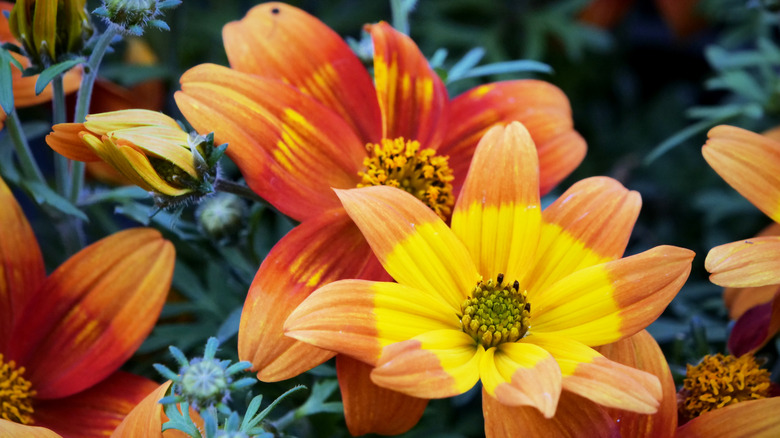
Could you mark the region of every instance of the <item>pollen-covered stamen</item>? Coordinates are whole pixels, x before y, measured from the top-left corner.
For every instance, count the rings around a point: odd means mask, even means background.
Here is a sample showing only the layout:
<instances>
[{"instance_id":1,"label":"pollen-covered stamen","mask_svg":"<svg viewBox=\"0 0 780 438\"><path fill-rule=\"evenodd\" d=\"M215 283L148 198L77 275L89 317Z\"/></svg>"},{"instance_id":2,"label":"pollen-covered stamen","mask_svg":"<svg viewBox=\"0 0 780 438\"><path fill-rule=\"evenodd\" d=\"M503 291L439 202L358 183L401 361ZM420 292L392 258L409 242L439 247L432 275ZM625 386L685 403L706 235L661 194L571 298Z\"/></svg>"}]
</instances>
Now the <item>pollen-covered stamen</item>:
<instances>
[{"instance_id":1,"label":"pollen-covered stamen","mask_svg":"<svg viewBox=\"0 0 780 438\"><path fill-rule=\"evenodd\" d=\"M0 418L14 422L25 424L33 424L32 412L33 414L32 399L36 393L31 388L31 383L22 377L25 371L24 367L17 368L14 361L4 362L4 357L0 353Z\"/></svg>"},{"instance_id":2,"label":"pollen-covered stamen","mask_svg":"<svg viewBox=\"0 0 780 438\"><path fill-rule=\"evenodd\" d=\"M766 398L769 394L770 386L770 375L769 371L759 368L759 364L752 355L744 355L740 357L729 355L716 354L705 356L697 366L688 365L686 375L681 392L681 399L679 408L684 417L691 419L709 411L744 401Z\"/></svg>"},{"instance_id":3,"label":"pollen-covered stamen","mask_svg":"<svg viewBox=\"0 0 780 438\"><path fill-rule=\"evenodd\" d=\"M385 185L401 188L421 200L445 220L449 217L454 200L451 183L454 178L451 170L448 165L448 156L438 156L434 150L429 148L421 149L418 141L407 141L402 138L393 139L384 139L378 144L369 143L366 147L369 155L364 161L365 170L358 174L362 179L357 187Z\"/></svg>"},{"instance_id":4,"label":"pollen-covered stamen","mask_svg":"<svg viewBox=\"0 0 780 438\"><path fill-rule=\"evenodd\" d=\"M522 338L530 328L530 305L527 301L527 291L519 291L519 284L516 280L511 284L503 282L503 274L499 274L494 282L491 278L486 282L480 280L475 287L470 297L463 302L460 315L463 331L471 336L485 348L494 347L505 342L514 342Z\"/></svg>"}]
</instances>

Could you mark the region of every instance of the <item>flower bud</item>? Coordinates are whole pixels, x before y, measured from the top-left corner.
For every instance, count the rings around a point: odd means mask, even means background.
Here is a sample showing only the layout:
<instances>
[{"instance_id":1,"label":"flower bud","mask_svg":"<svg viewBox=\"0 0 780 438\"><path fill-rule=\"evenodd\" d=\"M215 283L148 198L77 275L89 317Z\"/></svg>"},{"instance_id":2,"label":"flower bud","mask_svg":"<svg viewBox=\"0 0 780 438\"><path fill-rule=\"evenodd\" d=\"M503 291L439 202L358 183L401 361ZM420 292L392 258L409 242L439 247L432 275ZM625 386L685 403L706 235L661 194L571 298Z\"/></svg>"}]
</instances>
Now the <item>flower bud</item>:
<instances>
[{"instance_id":1,"label":"flower bud","mask_svg":"<svg viewBox=\"0 0 780 438\"><path fill-rule=\"evenodd\" d=\"M196 213L199 224L205 234L216 240L229 239L235 236L242 227L243 218L246 212L246 207L244 201L238 196L228 193L217 193L200 204Z\"/></svg>"},{"instance_id":2,"label":"flower bud","mask_svg":"<svg viewBox=\"0 0 780 438\"><path fill-rule=\"evenodd\" d=\"M151 26L163 29L168 31L168 26L162 21L157 19L163 10L177 6L181 2L178 0L104 0L102 6L95 11L96 14L104 17L108 22L118 26L126 33L137 35L141 35L146 27Z\"/></svg>"}]
</instances>

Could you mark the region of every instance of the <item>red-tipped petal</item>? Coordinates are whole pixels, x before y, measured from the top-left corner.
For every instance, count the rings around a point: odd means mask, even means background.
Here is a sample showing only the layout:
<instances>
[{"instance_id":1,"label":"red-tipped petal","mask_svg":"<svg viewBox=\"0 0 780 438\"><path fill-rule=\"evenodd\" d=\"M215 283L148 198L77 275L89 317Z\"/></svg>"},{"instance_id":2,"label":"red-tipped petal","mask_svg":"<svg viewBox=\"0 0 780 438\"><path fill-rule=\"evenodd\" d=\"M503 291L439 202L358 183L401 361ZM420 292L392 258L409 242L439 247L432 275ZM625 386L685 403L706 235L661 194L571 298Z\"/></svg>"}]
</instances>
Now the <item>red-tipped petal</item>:
<instances>
[{"instance_id":1,"label":"red-tipped petal","mask_svg":"<svg viewBox=\"0 0 780 438\"><path fill-rule=\"evenodd\" d=\"M120 371L117 371L102 382L86 390L71 396L54 400L37 400L34 407L35 424L49 428L65 436L92 438L104 437L110 435L130 412L152 391L159 387L158 383L143 377Z\"/></svg>"},{"instance_id":2,"label":"red-tipped petal","mask_svg":"<svg viewBox=\"0 0 780 438\"><path fill-rule=\"evenodd\" d=\"M738 287L753 287L780 284L780 236L769 236L749 239L718 246L710 250L705 260L705 268L711 273L710 281L721 286Z\"/></svg>"},{"instance_id":3,"label":"red-tipped petal","mask_svg":"<svg viewBox=\"0 0 780 438\"><path fill-rule=\"evenodd\" d=\"M374 45L374 71L377 94L382 115L384 138L394 139L399 137L419 141L423 148L437 148L442 139L445 125L448 99L446 88L413 41L407 36L394 29L385 21L367 27L372 36Z\"/></svg>"},{"instance_id":4,"label":"red-tipped petal","mask_svg":"<svg viewBox=\"0 0 780 438\"><path fill-rule=\"evenodd\" d=\"M352 436L359 436L370 433L385 435L398 435L407 431L417 424L428 404L428 400L409 396L377 386L370 379L371 366L344 355L338 355L336 362L337 371L344 407L344 414L349 431Z\"/></svg>"},{"instance_id":5,"label":"red-tipped petal","mask_svg":"<svg viewBox=\"0 0 780 438\"><path fill-rule=\"evenodd\" d=\"M239 358L252 362L260 380L275 381L291 378L329 359L334 353L311 346L284 335L283 326L286 319L301 302L320 286L344 278L361 278L366 269L373 270L378 263L362 236L342 209L330 211L299 225L277 243L262 263L250 288L243 310L238 337Z\"/></svg>"},{"instance_id":6,"label":"red-tipped petal","mask_svg":"<svg viewBox=\"0 0 780 438\"><path fill-rule=\"evenodd\" d=\"M203 133L214 132L216 143L228 143L227 153L238 166L252 189L286 214L300 221L319 215L326 209L339 206L331 188L354 188L359 181L358 172L363 170L363 160L366 156L365 144L342 118L331 110L287 84L239 72L220 66L205 64L193 68L184 73L180 79L182 90L176 93L175 98L180 110L197 131Z\"/></svg>"},{"instance_id":7,"label":"red-tipped petal","mask_svg":"<svg viewBox=\"0 0 780 438\"><path fill-rule=\"evenodd\" d=\"M515 120L523 123L529 131L538 151L540 167L540 189L542 194L547 193L577 167L584 157L587 149L584 139L574 130L569 101L562 91L552 84L536 80L518 80L483 85L470 90L451 101L450 120L444 142L439 150L440 154L450 156L449 164L455 175L454 187L456 194L464 179L477 143L487 130L495 124L507 124Z\"/></svg>"},{"instance_id":8,"label":"red-tipped petal","mask_svg":"<svg viewBox=\"0 0 780 438\"><path fill-rule=\"evenodd\" d=\"M776 292L772 300L768 302L754 307L746 311L736 322L731 332L728 342L728 349L736 356L741 356L748 353L754 353L762 347L780 331L780 292Z\"/></svg>"},{"instance_id":9,"label":"red-tipped petal","mask_svg":"<svg viewBox=\"0 0 780 438\"><path fill-rule=\"evenodd\" d=\"M775 414L780 410L780 397L741 402L708 412L688 422L679 428L675 438L727 438L771 437L780 436L780 416Z\"/></svg>"},{"instance_id":10,"label":"red-tipped petal","mask_svg":"<svg viewBox=\"0 0 780 438\"><path fill-rule=\"evenodd\" d=\"M332 109L348 122L355 129L363 143L376 142L381 136L380 112L371 78L359 60L340 36L316 18L303 11L292 6L280 3L266 3L252 8L242 20L229 23L223 27L223 36L226 52L232 68L243 72L266 77L288 83Z\"/></svg>"},{"instance_id":11,"label":"red-tipped petal","mask_svg":"<svg viewBox=\"0 0 780 438\"><path fill-rule=\"evenodd\" d=\"M0 214L0 351L7 351L7 344L11 340L14 321L18 318L28 302L45 278L46 274L42 256L34 234L22 210L6 183L0 178Z\"/></svg>"},{"instance_id":12,"label":"red-tipped petal","mask_svg":"<svg viewBox=\"0 0 780 438\"><path fill-rule=\"evenodd\" d=\"M44 399L65 397L88 388L111 374L133 354L152 329L165 301L172 277L175 258L175 248L154 229L139 228L119 232L89 246L73 256L51 274L34 298L36 306L29 306L16 325L11 355L28 368L29 379L36 384L37 397Z\"/></svg>"}]
</instances>

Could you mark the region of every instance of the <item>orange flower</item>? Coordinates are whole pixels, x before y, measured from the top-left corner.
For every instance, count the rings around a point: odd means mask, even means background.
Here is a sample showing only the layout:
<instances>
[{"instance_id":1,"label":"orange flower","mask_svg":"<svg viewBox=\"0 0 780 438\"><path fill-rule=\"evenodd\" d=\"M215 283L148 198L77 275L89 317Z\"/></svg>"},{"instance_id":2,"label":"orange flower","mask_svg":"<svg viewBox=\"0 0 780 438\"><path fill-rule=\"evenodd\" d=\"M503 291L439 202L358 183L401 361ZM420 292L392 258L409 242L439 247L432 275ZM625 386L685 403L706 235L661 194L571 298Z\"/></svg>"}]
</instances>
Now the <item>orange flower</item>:
<instances>
[{"instance_id":1,"label":"orange flower","mask_svg":"<svg viewBox=\"0 0 780 438\"><path fill-rule=\"evenodd\" d=\"M30 425L46 427L64 436L102 436L114 429L122 419L155 385L150 380L116 370L133 354L151 330L161 310L171 280L175 256L173 246L153 229L132 229L118 233L94 243L73 256L47 277L42 256L31 228L7 186L0 181L0 247L0 431L19 436L33 436L41 430Z\"/></svg>"},{"instance_id":2,"label":"orange flower","mask_svg":"<svg viewBox=\"0 0 780 438\"><path fill-rule=\"evenodd\" d=\"M737 356L757 351L780 330L780 238L774 228L769 228L761 236L716 247L709 251L704 265L711 274L710 280L717 285L736 288L751 288L750 292L728 292L727 302L733 304L739 295L740 310L732 316L740 316L730 334L729 350ZM713 169L729 184L777 223L780 223L780 141L776 140L776 131L762 135L734 127L722 125L714 128L707 134L709 138L702 150L704 157Z\"/></svg>"},{"instance_id":3,"label":"orange flower","mask_svg":"<svg viewBox=\"0 0 780 438\"><path fill-rule=\"evenodd\" d=\"M697 13L697 6L700 0L655 0L656 7L672 31L679 37L685 37L701 29L705 23L703 17ZM606 28L614 26L620 19L624 17L630 8L636 2L632 0L593 0L581 11L580 18L586 22L601 27Z\"/></svg>"},{"instance_id":4,"label":"orange flower","mask_svg":"<svg viewBox=\"0 0 780 438\"><path fill-rule=\"evenodd\" d=\"M336 32L312 16L287 4L269 3L254 7L243 20L226 25L222 33L231 68L213 65L196 66L181 77L182 90L174 96L183 114L198 131L214 131L216 140L229 143L227 153L238 166L251 189L301 224L282 239L264 260L249 291L239 331L239 358L251 361L261 381L275 381L290 378L330 358L335 354L283 336L282 323L296 306L319 286L341 278L387 278L366 242L344 210L331 188L353 188L361 185L388 184L406 188L446 218L463 183L477 141L490 126L519 120L527 125L537 146L541 168L541 192L547 192L577 166L585 154L585 142L573 128L568 98L554 85L535 80L508 81L479 86L450 101L444 86L412 40L383 23L365 27L374 39L374 79ZM412 426L388 418L410 418L397 412L415 412L418 418L426 405L372 385L364 365L340 356L337 362L348 425L352 433L400 433Z\"/></svg>"}]
</instances>

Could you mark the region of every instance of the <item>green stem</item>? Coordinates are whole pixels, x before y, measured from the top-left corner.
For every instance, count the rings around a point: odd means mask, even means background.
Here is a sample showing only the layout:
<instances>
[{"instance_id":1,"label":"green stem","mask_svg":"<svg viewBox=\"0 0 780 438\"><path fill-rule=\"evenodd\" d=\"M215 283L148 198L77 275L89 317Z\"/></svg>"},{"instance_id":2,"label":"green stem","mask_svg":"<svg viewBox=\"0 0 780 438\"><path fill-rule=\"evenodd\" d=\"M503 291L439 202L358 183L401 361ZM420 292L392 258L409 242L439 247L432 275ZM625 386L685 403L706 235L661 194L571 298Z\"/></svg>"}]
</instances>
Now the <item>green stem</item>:
<instances>
[{"instance_id":1,"label":"green stem","mask_svg":"<svg viewBox=\"0 0 780 438\"><path fill-rule=\"evenodd\" d=\"M96 45L85 66L81 84L77 96L77 100L74 120L75 124L84 122L88 112L95 80L96 80L99 66L112 40L119 32L119 28L114 25L110 25L97 41ZM69 197L72 202L76 202L83 186L84 176L84 163L74 161L71 169Z\"/></svg>"},{"instance_id":2,"label":"green stem","mask_svg":"<svg viewBox=\"0 0 780 438\"><path fill-rule=\"evenodd\" d=\"M250 189L247 186L226 180L218 179L214 183L214 190L216 191L230 193L254 201L265 203L265 201Z\"/></svg>"},{"instance_id":3,"label":"green stem","mask_svg":"<svg viewBox=\"0 0 780 438\"><path fill-rule=\"evenodd\" d=\"M390 0L392 19L392 24L395 29L403 33L408 35L410 30L408 17L411 7L417 2L410 2L407 0Z\"/></svg>"},{"instance_id":4,"label":"green stem","mask_svg":"<svg viewBox=\"0 0 780 438\"><path fill-rule=\"evenodd\" d=\"M52 83L53 99L52 97L53 113L53 124L66 123L66 116L65 97L62 74L53 79ZM68 188L68 170L69 160L65 157L56 152L53 152L54 156L55 174L56 191L65 197L69 197L66 191Z\"/></svg>"},{"instance_id":5,"label":"green stem","mask_svg":"<svg viewBox=\"0 0 780 438\"><path fill-rule=\"evenodd\" d=\"M22 129L18 115L15 109L7 115L7 124L8 130L16 150L17 157L20 163L22 172L26 178L45 185L46 181L32 154L26 137Z\"/></svg>"}]
</instances>

